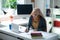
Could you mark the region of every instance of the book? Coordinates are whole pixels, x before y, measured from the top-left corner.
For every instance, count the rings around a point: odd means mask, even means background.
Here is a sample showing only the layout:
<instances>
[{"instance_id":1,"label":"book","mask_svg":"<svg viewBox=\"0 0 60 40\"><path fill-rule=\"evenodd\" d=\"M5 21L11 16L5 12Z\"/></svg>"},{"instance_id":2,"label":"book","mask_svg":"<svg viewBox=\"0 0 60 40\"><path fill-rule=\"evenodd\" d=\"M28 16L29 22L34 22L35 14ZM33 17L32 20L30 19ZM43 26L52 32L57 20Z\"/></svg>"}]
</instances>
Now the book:
<instances>
[{"instance_id":1,"label":"book","mask_svg":"<svg viewBox=\"0 0 60 40\"><path fill-rule=\"evenodd\" d=\"M32 33L31 34L32 39L43 39L43 37L42 33L36 33L38 32L34 33L36 32Z\"/></svg>"}]
</instances>

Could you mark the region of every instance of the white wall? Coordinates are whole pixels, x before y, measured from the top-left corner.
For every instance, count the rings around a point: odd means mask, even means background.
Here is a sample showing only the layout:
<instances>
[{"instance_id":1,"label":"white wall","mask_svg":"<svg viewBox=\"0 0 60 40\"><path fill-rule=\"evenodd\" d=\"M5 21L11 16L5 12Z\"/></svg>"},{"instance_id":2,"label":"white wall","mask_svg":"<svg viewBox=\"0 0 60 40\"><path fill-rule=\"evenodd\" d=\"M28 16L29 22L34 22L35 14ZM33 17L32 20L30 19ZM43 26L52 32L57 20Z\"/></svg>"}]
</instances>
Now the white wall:
<instances>
[{"instance_id":1,"label":"white wall","mask_svg":"<svg viewBox=\"0 0 60 40\"><path fill-rule=\"evenodd\" d=\"M17 4L24 4L24 0L17 0Z\"/></svg>"},{"instance_id":2,"label":"white wall","mask_svg":"<svg viewBox=\"0 0 60 40\"><path fill-rule=\"evenodd\" d=\"M50 8L54 8L54 0L50 0Z\"/></svg>"},{"instance_id":3,"label":"white wall","mask_svg":"<svg viewBox=\"0 0 60 40\"><path fill-rule=\"evenodd\" d=\"M25 0L25 3L29 4L30 2L31 4L31 0Z\"/></svg>"},{"instance_id":4,"label":"white wall","mask_svg":"<svg viewBox=\"0 0 60 40\"><path fill-rule=\"evenodd\" d=\"M0 10L1 8L1 0L0 1Z\"/></svg>"},{"instance_id":5,"label":"white wall","mask_svg":"<svg viewBox=\"0 0 60 40\"><path fill-rule=\"evenodd\" d=\"M2 5L2 0L0 0L0 15L3 15L4 14L2 10L1 11Z\"/></svg>"},{"instance_id":6,"label":"white wall","mask_svg":"<svg viewBox=\"0 0 60 40\"><path fill-rule=\"evenodd\" d=\"M60 7L60 0L54 0L54 6L56 6L56 5Z\"/></svg>"},{"instance_id":7,"label":"white wall","mask_svg":"<svg viewBox=\"0 0 60 40\"><path fill-rule=\"evenodd\" d=\"M45 1L46 9L49 8L50 8L50 0L47 0Z\"/></svg>"},{"instance_id":8,"label":"white wall","mask_svg":"<svg viewBox=\"0 0 60 40\"><path fill-rule=\"evenodd\" d=\"M31 0L17 0L17 3L20 4L26 4L31 3Z\"/></svg>"},{"instance_id":9,"label":"white wall","mask_svg":"<svg viewBox=\"0 0 60 40\"><path fill-rule=\"evenodd\" d=\"M40 9L45 16L44 10L45 12L44 8L45 10L45 0L35 0L35 7L41 8Z\"/></svg>"}]
</instances>

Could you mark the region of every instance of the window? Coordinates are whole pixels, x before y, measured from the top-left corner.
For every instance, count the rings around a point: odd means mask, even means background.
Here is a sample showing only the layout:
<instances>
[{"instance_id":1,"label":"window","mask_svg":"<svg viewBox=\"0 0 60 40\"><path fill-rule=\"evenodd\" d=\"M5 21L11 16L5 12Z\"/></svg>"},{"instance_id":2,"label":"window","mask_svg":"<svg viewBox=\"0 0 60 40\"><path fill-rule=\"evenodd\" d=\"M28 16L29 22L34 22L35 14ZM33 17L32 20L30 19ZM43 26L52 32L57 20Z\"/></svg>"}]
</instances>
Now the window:
<instances>
[{"instance_id":1,"label":"window","mask_svg":"<svg viewBox=\"0 0 60 40\"><path fill-rule=\"evenodd\" d=\"M16 4L17 4L16 0L2 0L2 7L5 8L10 8L8 7L16 9Z\"/></svg>"}]
</instances>

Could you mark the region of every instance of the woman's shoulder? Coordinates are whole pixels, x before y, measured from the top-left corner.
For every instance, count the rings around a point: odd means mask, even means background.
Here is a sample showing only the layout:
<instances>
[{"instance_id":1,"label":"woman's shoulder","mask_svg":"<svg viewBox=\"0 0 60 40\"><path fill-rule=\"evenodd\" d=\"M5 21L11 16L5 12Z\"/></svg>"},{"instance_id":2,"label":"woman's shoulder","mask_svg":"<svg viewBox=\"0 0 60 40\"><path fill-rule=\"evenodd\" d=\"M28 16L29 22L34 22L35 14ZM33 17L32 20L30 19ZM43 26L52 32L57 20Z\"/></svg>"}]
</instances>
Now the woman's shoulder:
<instances>
[{"instance_id":1,"label":"woman's shoulder","mask_svg":"<svg viewBox=\"0 0 60 40\"><path fill-rule=\"evenodd\" d=\"M33 18L31 15L29 19L31 21Z\"/></svg>"},{"instance_id":2,"label":"woman's shoulder","mask_svg":"<svg viewBox=\"0 0 60 40\"><path fill-rule=\"evenodd\" d=\"M34 16L29 16L32 17Z\"/></svg>"},{"instance_id":3,"label":"woman's shoulder","mask_svg":"<svg viewBox=\"0 0 60 40\"><path fill-rule=\"evenodd\" d=\"M45 18L41 17L42 22L43 21L46 21Z\"/></svg>"},{"instance_id":4,"label":"woman's shoulder","mask_svg":"<svg viewBox=\"0 0 60 40\"><path fill-rule=\"evenodd\" d=\"M30 19L34 18L32 17L34 16L30 16Z\"/></svg>"}]
</instances>

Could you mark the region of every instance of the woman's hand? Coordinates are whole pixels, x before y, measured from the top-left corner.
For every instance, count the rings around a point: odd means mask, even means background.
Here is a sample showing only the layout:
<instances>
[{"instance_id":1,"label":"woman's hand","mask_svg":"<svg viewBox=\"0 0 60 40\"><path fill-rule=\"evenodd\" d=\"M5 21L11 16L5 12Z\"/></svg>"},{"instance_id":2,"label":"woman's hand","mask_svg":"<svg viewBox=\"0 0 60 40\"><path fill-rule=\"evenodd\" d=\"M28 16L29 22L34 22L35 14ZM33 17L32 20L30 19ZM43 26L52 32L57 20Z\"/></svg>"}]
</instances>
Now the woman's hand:
<instances>
[{"instance_id":1,"label":"woman's hand","mask_svg":"<svg viewBox=\"0 0 60 40\"><path fill-rule=\"evenodd\" d=\"M34 31L37 31L37 29L34 29Z\"/></svg>"},{"instance_id":2,"label":"woman's hand","mask_svg":"<svg viewBox=\"0 0 60 40\"><path fill-rule=\"evenodd\" d=\"M26 28L25 32L29 32L28 28L27 30Z\"/></svg>"}]
</instances>

